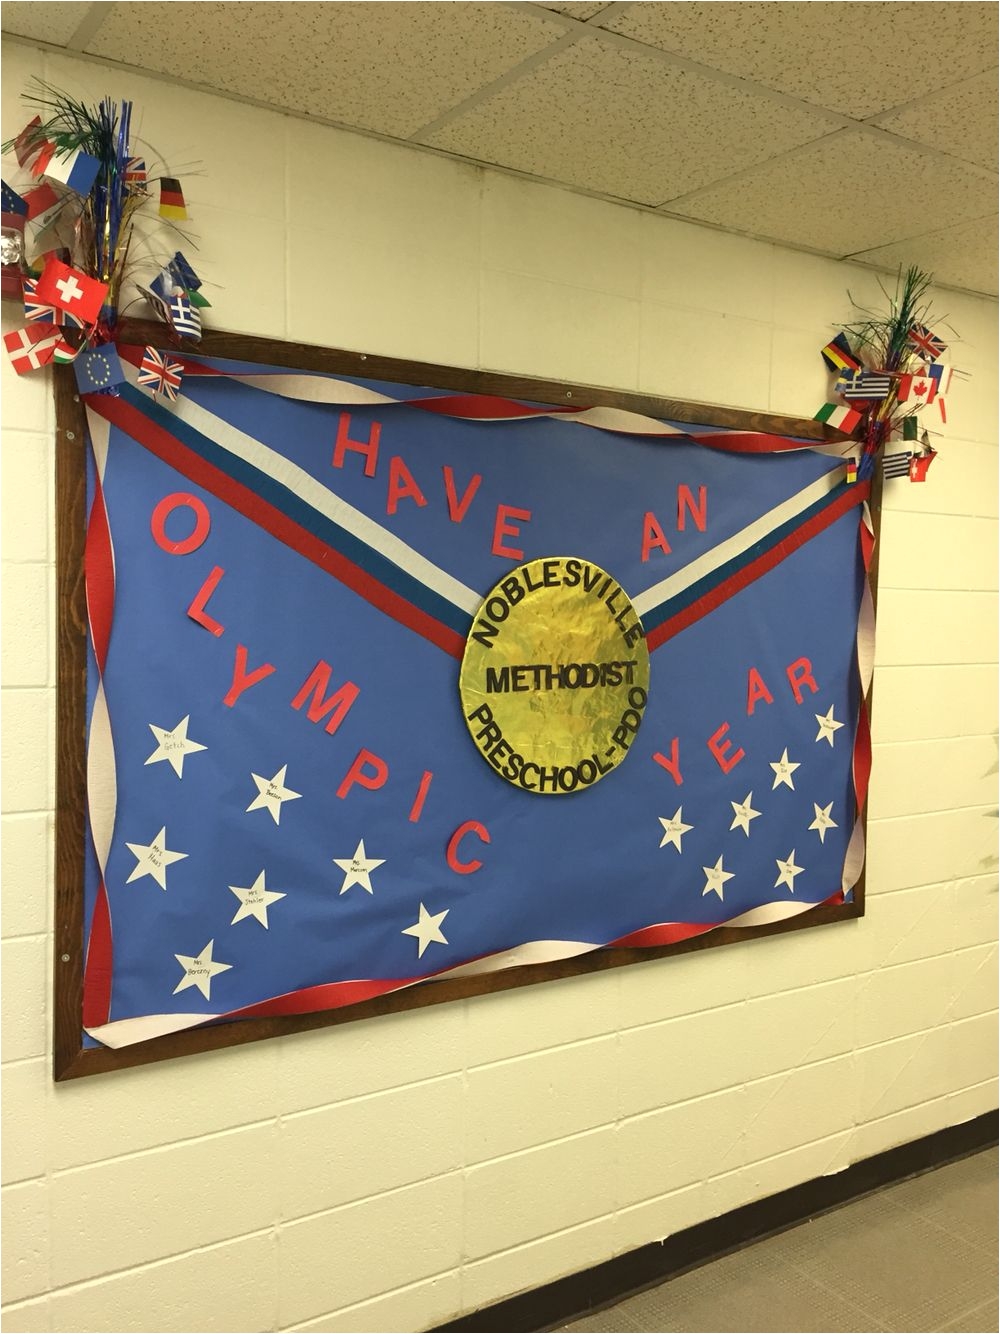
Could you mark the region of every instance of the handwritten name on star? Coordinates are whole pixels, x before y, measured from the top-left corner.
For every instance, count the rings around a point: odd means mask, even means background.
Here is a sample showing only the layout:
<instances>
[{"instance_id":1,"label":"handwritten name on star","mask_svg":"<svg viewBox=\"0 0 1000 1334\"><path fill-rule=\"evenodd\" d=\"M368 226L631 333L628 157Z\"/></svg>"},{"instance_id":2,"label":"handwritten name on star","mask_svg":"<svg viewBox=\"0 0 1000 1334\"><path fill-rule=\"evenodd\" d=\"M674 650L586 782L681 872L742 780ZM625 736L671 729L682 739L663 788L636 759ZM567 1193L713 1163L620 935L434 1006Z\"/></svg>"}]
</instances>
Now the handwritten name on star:
<instances>
[{"instance_id":1,"label":"handwritten name on star","mask_svg":"<svg viewBox=\"0 0 1000 1334\"><path fill-rule=\"evenodd\" d=\"M790 891L794 894L794 879L804 868L795 865L795 850L793 849L785 860L775 859L779 874L775 882L775 888L783 884L787 885Z\"/></svg>"},{"instance_id":2,"label":"handwritten name on star","mask_svg":"<svg viewBox=\"0 0 1000 1334\"><path fill-rule=\"evenodd\" d=\"M670 843L680 852L682 851L681 841L684 833L689 832L694 827L682 821L682 808L680 805L672 818L668 819L664 817L658 817L664 832L659 845L660 849Z\"/></svg>"},{"instance_id":3,"label":"handwritten name on star","mask_svg":"<svg viewBox=\"0 0 1000 1334\"><path fill-rule=\"evenodd\" d=\"M197 956L185 956L178 953L174 956L184 971L184 975L174 990L174 995L191 987L197 987L206 1000L210 1000L211 982L216 975L231 969L232 965L214 961L213 956L214 939L210 941Z\"/></svg>"},{"instance_id":4,"label":"handwritten name on star","mask_svg":"<svg viewBox=\"0 0 1000 1334\"><path fill-rule=\"evenodd\" d=\"M731 801L734 817L729 830L741 828L749 838L751 821L760 816L760 812L752 809L752 791L749 791L741 804Z\"/></svg>"},{"instance_id":5,"label":"handwritten name on star","mask_svg":"<svg viewBox=\"0 0 1000 1334\"><path fill-rule=\"evenodd\" d=\"M724 896L724 885L730 879L734 878L734 874L724 870L722 857L721 855L714 867L702 867L703 871L706 877L706 883L702 893L703 897L710 892L715 892L722 901Z\"/></svg>"},{"instance_id":6,"label":"handwritten name on star","mask_svg":"<svg viewBox=\"0 0 1000 1334\"><path fill-rule=\"evenodd\" d=\"M830 815L833 803L832 802L822 809L818 804L814 803L815 818L812 823L808 826L809 830L814 830L818 833L821 843L825 842L825 835L828 829L837 828L837 823L833 821Z\"/></svg>"},{"instance_id":7,"label":"handwritten name on star","mask_svg":"<svg viewBox=\"0 0 1000 1334\"><path fill-rule=\"evenodd\" d=\"M276 825L280 823L280 811L283 802L300 798L301 794L284 786L288 764L282 766L272 778L266 779L252 772L251 776L258 789L258 794L246 809L247 813L260 809L265 809L270 813Z\"/></svg>"},{"instance_id":8,"label":"handwritten name on star","mask_svg":"<svg viewBox=\"0 0 1000 1334\"><path fill-rule=\"evenodd\" d=\"M779 762L770 762L770 766L774 771L775 776L772 786L773 791L780 785L785 785L794 791L794 784L792 780L792 773L800 767L799 763L789 761L787 748L785 748Z\"/></svg>"},{"instance_id":9,"label":"handwritten name on star","mask_svg":"<svg viewBox=\"0 0 1000 1334\"><path fill-rule=\"evenodd\" d=\"M246 888L229 886L230 891L240 900L240 905L230 925L250 917L254 918L263 925L265 929L269 929L267 914L268 906L286 897L285 893L266 890L265 881L265 870L262 869L252 886Z\"/></svg>"},{"instance_id":10,"label":"handwritten name on star","mask_svg":"<svg viewBox=\"0 0 1000 1334\"><path fill-rule=\"evenodd\" d=\"M356 883L369 893L373 893L370 877L372 871L384 864L385 859L372 859L367 857L363 838L359 843L352 857L345 859L333 859L334 863L344 872L344 880L339 893L343 894Z\"/></svg>"},{"instance_id":11,"label":"handwritten name on star","mask_svg":"<svg viewBox=\"0 0 1000 1334\"><path fill-rule=\"evenodd\" d=\"M167 761L179 778L183 778L183 766L185 757L189 754L206 750L206 746L188 738L187 733L190 718L188 714L172 729L165 729L150 723L149 727L157 741L157 749L144 761L145 765Z\"/></svg>"},{"instance_id":12,"label":"handwritten name on star","mask_svg":"<svg viewBox=\"0 0 1000 1334\"><path fill-rule=\"evenodd\" d=\"M166 830L164 826L148 846L127 842L126 845L136 858L136 865L126 881L127 884L146 876L150 877L165 891L167 887L166 882L167 866L186 858L189 854L168 850L166 846Z\"/></svg>"},{"instance_id":13,"label":"handwritten name on star","mask_svg":"<svg viewBox=\"0 0 1000 1334\"><path fill-rule=\"evenodd\" d=\"M412 936L418 940L418 958L421 958L429 943L438 943L449 944L440 926L450 910L446 909L436 914L429 914L422 901L419 906L418 922L402 930L401 934Z\"/></svg>"},{"instance_id":14,"label":"handwritten name on star","mask_svg":"<svg viewBox=\"0 0 1000 1334\"><path fill-rule=\"evenodd\" d=\"M845 725L835 719L832 705L826 715L814 715L819 726L819 730L814 741L826 740L833 748L835 733Z\"/></svg>"}]
</instances>

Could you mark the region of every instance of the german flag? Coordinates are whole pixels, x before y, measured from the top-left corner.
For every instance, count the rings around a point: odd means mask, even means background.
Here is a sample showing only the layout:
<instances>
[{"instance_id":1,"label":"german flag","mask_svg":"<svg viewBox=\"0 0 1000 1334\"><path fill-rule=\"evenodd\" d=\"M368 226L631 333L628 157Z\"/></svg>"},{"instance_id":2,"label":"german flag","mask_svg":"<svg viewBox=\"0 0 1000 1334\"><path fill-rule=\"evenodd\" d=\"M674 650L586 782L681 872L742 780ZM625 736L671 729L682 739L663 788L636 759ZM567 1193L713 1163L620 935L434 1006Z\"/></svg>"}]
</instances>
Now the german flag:
<instances>
[{"instance_id":1,"label":"german flag","mask_svg":"<svg viewBox=\"0 0 1000 1334\"><path fill-rule=\"evenodd\" d=\"M159 215L176 220L184 220L188 218L184 198L179 180L174 178L162 177L160 181L160 192Z\"/></svg>"}]
</instances>

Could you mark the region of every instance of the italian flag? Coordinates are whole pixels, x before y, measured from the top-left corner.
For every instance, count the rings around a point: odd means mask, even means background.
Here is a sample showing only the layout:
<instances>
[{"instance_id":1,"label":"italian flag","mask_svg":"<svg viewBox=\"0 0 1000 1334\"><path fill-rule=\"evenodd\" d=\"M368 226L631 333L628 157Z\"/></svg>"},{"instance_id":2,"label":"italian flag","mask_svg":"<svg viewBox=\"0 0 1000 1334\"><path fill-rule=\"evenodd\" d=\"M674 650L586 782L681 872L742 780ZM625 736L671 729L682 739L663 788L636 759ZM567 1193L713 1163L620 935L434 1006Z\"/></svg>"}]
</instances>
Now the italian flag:
<instances>
[{"instance_id":1,"label":"italian flag","mask_svg":"<svg viewBox=\"0 0 1000 1334\"><path fill-rule=\"evenodd\" d=\"M849 406L825 403L815 415L814 420L823 422L845 433L849 433L861 421L861 413Z\"/></svg>"}]
</instances>

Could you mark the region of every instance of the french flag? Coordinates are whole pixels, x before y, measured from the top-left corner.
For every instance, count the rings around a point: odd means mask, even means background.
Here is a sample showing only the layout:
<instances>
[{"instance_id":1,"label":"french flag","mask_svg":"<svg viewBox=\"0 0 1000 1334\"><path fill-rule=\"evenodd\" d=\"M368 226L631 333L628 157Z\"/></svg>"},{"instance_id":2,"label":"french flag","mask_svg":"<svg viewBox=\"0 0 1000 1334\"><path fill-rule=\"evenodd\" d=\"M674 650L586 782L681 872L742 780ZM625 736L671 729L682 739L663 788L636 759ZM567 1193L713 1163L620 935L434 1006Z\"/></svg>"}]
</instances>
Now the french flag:
<instances>
[{"instance_id":1,"label":"french flag","mask_svg":"<svg viewBox=\"0 0 1000 1334\"><path fill-rule=\"evenodd\" d=\"M87 153L80 148L66 158L51 157L44 167L44 174L51 179L58 180L80 195L88 195L93 185L101 166L99 159Z\"/></svg>"}]
</instances>

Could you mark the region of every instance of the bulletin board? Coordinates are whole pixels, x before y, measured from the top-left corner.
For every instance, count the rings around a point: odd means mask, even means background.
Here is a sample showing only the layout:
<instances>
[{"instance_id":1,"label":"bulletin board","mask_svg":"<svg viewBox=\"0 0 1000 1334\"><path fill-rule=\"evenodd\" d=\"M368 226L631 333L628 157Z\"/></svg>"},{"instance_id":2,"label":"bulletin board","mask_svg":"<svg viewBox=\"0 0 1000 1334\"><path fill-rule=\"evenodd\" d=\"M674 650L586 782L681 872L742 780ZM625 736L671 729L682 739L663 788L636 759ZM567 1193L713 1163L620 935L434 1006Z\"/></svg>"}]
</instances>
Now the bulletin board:
<instances>
[{"instance_id":1,"label":"bulletin board","mask_svg":"<svg viewBox=\"0 0 1000 1334\"><path fill-rule=\"evenodd\" d=\"M149 395L140 376L144 345L162 339L162 327L125 323L117 341L129 382L79 399L71 370L56 368L59 622L55 1078L69 1078L781 932L862 915L877 496L849 470L850 443L817 422L210 332L193 353L167 349L182 378L175 397Z\"/></svg>"}]
</instances>

